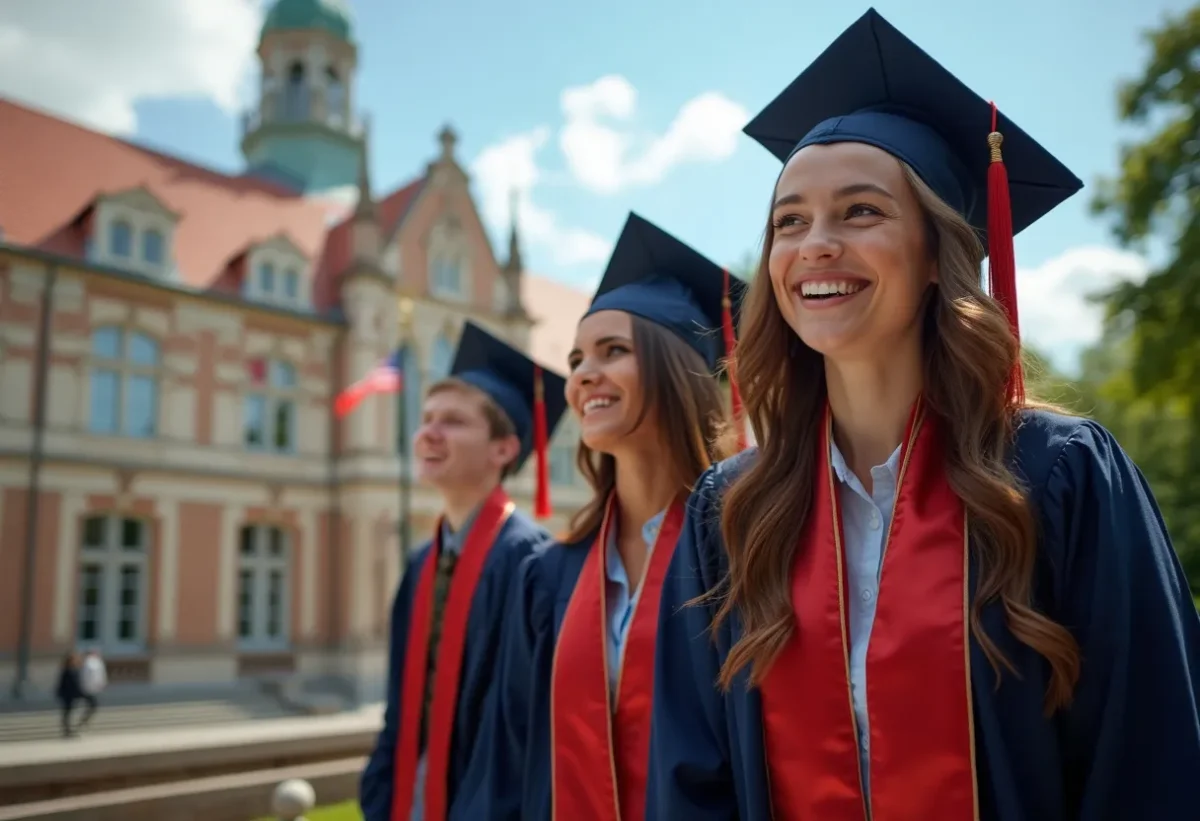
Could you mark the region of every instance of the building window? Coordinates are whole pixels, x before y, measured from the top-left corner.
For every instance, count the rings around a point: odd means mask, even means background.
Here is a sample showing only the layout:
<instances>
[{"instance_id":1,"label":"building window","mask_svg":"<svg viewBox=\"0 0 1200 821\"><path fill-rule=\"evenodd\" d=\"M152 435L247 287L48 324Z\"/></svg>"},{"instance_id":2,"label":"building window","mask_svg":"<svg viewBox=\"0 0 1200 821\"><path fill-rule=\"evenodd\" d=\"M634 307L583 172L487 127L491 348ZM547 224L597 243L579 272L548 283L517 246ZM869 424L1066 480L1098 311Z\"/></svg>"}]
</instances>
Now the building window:
<instances>
[{"instance_id":1,"label":"building window","mask_svg":"<svg viewBox=\"0 0 1200 821\"><path fill-rule=\"evenodd\" d=\"M279 527L252 525L241 528L238 594L238 638L241 649L277 649L287 646L289 602L288 589L288 569L290 552L287 533Z\"/></svg>"},{"instance_id":2,"label":"building window","mask_svg":"<svg viewBox=\"0 0 1200 821\"><path fill-rule=\"evenodd\" d=\"M77 642L86 647L96 647L108 653L136 652L142 649L145 638L146 593L148 589L147 562L149 527L143 520L113 516L95 516L85 519L80 557L80 578L78 587Z\"/></svg>"},{"instance_id":3,"label":"building window","mask_svg":"<svg viewBox=\"0 0 1200 821\"><path fill-rule=\"evenodd\" d=\"M157 430L159 345L154 339L142 333L111 326L97 329L92 335L92 358L90 376L90 430L95 433L148 437L154 436Z\"/></svg>"},{"instance_id":4,"label":"building window","mask_svg":"<svg viewBox=\"0 0 1200 821\"><path fill-rule=\"evenodd\" d=\"M309 116L309 93L305 73L304 63L297 61L290 66L284 92L283 120L293 122L301 122L307 120Z\"/></svg>"},{"instance_id":5,"label":"building window","mask_svg":"<svg viewBox=\"0 0 1200 821\"><path fill-rule=\"evenodd\" d=\"M294 269L290 268L284 271L283 280L283 295L288 301L293 303L297 301L299 296L299 273Z\"/></svg>"},{"instance_id":6,"label":"building window","mask_svg":"<svg viewBox=\"0 0 1200 821\"><path fill-rule=\"evenodd\" d=\"M114 256L126 258L130 257L132 253L133 235L133 230L130 224L122 219L112 223L110 229L110 253Z\"/></svg>"},{"instance_id":7,"label":"building window","mask_svg":"<svg viewBox=\"0 0 1200 821\"><path fill-rule=\"evenodd\" d=\"M550 479L552 484L565 485L572 485L577 474L575 465L576 447L574 443L553 443L549 456Z\"/></svg>"},{"instance_id":8,"label":"building window","mask_svg":"<svg viewBox=\"0 0 1200 821\"><path fill-rule=\"evenodd\" d=\"M145 231L142 235L142 252L143 260L148 263L154 265L162 265L164 258L164 239L162 233L153 229Z\"/></svg>"},{"instance_id":9,"label":"building window","mask_svg":"<svg viewBox=\"0 0 1200 821\"><path fill-rule=\"evenodd\" d=\"M250 366L252 387L244 400L244 438L246 446L251 449L287 453L294 451L296 432L296 410L298 403L296 371L291 364L277 360L266 361L254 360Z\"/></svg>"},{"instance_id":10,"label":"building window","mask_svg":"<svg viewBox=\"0 0 1200 821\"><path fill-rule=\"evenodd\" d=\"M276 285L276 278L274 265L268 261L259 265L258 282L258 290L261 295L270 296L274 296Z\"/></svg>"},{"instance_id":11,"label":"building window","mask_svg":"<svg viewBox=\"0 0 1200 821\"><path fill-rule=\"evenodd\" d=\"M460 297L462 292L462 271L460 261L450 257L442 256L435 259L433 266L431 281L431 289L435 295L450 297Z\"/></svg>"},{"instance_id":12,"label":"building window","mask_svg":"<svg viewBox=\"0 0 1200 821\"><path fill-rule=\"evenodd\" d=\"M433 343L429 370L431 383L444 378L448 375L452 366L455 353L454 346L444 334L439 333Z\"/></svg>"}]
</instances>

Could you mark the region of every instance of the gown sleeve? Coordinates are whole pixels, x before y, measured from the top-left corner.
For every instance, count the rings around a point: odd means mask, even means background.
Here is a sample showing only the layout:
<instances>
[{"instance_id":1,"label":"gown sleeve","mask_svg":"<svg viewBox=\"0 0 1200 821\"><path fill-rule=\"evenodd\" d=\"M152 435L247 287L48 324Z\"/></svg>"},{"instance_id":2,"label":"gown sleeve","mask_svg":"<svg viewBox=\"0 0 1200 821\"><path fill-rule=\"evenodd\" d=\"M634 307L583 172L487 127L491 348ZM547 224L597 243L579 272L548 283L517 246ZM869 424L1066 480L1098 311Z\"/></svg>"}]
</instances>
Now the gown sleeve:
<instances>
[{"instance_id":1,"label":"gown sleeve","mask_svg":"<svg viewBox=\"0 0 1200 821\"><path fill-rule=\"evenodd\" d=\"M359 802L365 821L390 821L392 806L395 756L398 734L400 689L402 672L407 645L408 625L415 585L423 562L415 557L406 570L393 602L390 621L386 702L383 725L360 780L359 791Z\"/></svg>"},{"instance_id":2,"label":"gown sleeve","mask_svg":"<svg viewBox=\"0 0 1200 821\"><path fill-rule=\"evenodd\" d=\"M549 792L549 763L536 761L531 749L531 729L538 716L536 691L542 680L549 682L553 651L553 601L539 582L539 549L522 561L505 621L495 684L488 692L478 737L468 763L454 811L455 819L487 819L491 821L512 821L534 817L526 806L530 783L544 785Z\"/></svg>"},{"instance_id":3,"label":"gown sleeve","mask_svg":"<svg viewBox=\"0 0 1200 821\"><path fill-rule=\"evenodd\" d=\"M1067 795L1081 821L1194 818L1197 812L1196 782L1200 775L1200 721L1197 706L1200 683L1200 623L1190 590L1152 494L1142 474L1107 431L1094 423L1084 422L1065 443L1047 481L1043 511L1044 536L1055 571L1060 620L1073 632L1081 646L1082 669L1071 706L1060 715L1064 744Z\"/></svg>"},{"instance_id":4,"label":"gown sleeve","mask_svg":"<svg viewBox=\"0 0 1200 821\"><path fill-rule=\"evenodd\" d=\"M655 680L647 793L647 821L727 821L738 817L730 759L725 699L716 685L722 659L709 627L716 608L710 605L684 605L718 584L724 567L720 530L714 467L702 477L687 505L687 515L662 591L655 664Z\"/></svg>"}]
</instances>

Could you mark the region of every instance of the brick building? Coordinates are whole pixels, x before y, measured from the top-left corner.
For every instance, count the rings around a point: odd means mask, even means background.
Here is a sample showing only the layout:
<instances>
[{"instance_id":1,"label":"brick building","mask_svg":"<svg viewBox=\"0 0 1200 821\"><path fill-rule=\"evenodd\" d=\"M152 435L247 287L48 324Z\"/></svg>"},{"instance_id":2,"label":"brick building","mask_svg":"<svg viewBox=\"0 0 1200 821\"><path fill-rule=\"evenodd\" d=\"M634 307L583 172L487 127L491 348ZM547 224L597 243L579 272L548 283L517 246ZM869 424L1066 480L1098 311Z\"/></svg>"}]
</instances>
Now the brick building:
<instances>
[{"instance_id":1,"label":"brick building","mask_svg":"<svg viewBox=\"0 0 1200 821\"><path fill-rule=\"evenodd\" d=\"M382 674L389 602L402 568L397 396L372 397L345 421L332 417L332 397L405 340L407 435L415 428L422 386L446 373L464 320L473 319L559 371L588 295L523 272L515 224L504 261L493 252L455 154L455 134L443 128L435 156L417 178L382 196L372 196L365 159L367 140L351 109L355 48L334 4L280 0L268 15L259 47L264 79L261 104L245 121L246 173L227 175L104 135L0 98L0 607L0 678L13 680L23 624L28 627L32 687L43 694L51 687L62 653L79 646L97 647L108 657L111 679L153 684L221 685L277 672L377 684ZM572 464L578 429L568 417L554 438L551 459L557 527L588 495ZM430 532L439 504L427 489L412 487L410 528L416 543ZM520 507L531 507L532 465L509 486ZM358 196L333 196L349 184Z\"/></svg>"}]
</instances>

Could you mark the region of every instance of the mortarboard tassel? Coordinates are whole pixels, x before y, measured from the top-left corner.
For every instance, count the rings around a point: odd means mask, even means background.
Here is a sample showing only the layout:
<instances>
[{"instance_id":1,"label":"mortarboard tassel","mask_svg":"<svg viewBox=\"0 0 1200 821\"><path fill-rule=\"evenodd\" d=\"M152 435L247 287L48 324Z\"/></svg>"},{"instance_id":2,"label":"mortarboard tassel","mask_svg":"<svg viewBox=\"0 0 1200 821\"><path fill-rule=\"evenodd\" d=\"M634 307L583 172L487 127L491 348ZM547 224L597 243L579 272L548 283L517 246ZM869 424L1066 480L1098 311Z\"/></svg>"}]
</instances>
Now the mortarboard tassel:
<instances>
[{"instance_id":1,"label":"mortarboard tassel","mask_svg":"<svg viewBox=\"0 0 1200 821\"><path fill-rule=\"evenodd\" d=\"M544 392L541 367L535 366L534 405L534 445L536 464L534 514L537 519L546 519L552 515L548 462L548 435Z\"/></svg>"},{"instance_id":2,"label":"mortarboard tassel","mask_svg":"<svg viewBox=\"0 0 1200 821\"><path fill-rule=\"evenodd\" d=\"M998 130L998 110L993 102L991 129L987 139L990 151L987 185L988 191L987 227L988 231L989 279L992 295L1006 311L1014 336L1020 341L1010 189L1008 177L1001 150L1003 136ZM1022 365L1019 355L1005 393L1011 403L1019 407L1025 403L1025 396Z\"/></svg>"},{"instance_id":3,"label":"mortarboard tassel","mask_svg":"<svg viewBox=\"0 0 1200 821\"><path fill-rule=\"evenodd\" d=\"M744 450L747 446L747 441L742 401L736 379L735 366L735 355L736 337L733 323L729 284L729 272L723 269L724 279L722 301L722 319L727 368L730 386L732 415L737 434L738 450Z\"/></svg>"}]
</instances>

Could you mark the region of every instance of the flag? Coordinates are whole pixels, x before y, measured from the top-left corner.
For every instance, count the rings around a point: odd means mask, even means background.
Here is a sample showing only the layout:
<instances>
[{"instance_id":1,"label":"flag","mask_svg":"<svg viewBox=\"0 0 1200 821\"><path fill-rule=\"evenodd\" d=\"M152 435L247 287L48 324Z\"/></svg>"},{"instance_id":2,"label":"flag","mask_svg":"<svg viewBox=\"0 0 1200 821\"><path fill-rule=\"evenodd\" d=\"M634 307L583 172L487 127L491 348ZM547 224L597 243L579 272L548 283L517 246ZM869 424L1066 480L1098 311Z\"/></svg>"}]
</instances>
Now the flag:
<instances>
[{"instance_id":1,"label":"flag","mask_svg":"<svg viewBox=\"0 0 1200 821\"><path fill-rule=\"evenodd\" d=\"M346 416L368 396L377 393L394 393L402 391L403 381L402 363L403 359L403 349L398 349L395 353L377 365L364 376L340 392L335 400L334 407L335 414L339 418Z\"/></svg>"},{"instance_id":2,"label":"flag","mask_svg":"<svg viewBox=\"0 0 1200 821\"><path fill-rule=\"evenodd\" d=\"M261 385L265 383L267 378L267 363L265 359L259 358L248 360L247 365L248 375L251 382L256 385Z\"/></svg>"}]
</instances>

